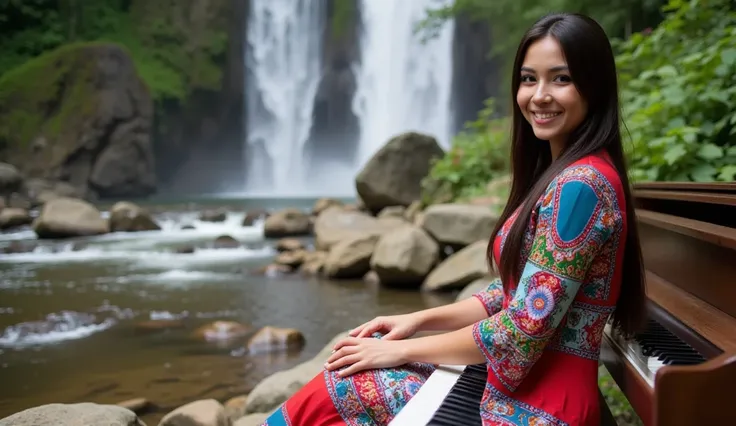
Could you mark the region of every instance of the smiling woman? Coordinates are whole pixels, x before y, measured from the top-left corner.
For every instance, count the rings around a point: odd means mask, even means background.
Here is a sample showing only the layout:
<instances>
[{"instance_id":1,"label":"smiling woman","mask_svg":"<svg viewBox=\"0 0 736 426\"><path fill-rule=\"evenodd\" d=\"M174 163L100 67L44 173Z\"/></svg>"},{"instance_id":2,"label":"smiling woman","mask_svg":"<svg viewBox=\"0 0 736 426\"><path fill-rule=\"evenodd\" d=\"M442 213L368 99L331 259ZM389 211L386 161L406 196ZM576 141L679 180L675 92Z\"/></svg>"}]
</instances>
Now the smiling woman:
<instances>
[{"instance_id":1,"label":"smiling woman","mask_svg":"<svg viewBox=\"0 0 736 426\"><path fill-rule=\"evenodd\" d=\"M488 374L479 411L483 426L498 425L592 426L600 423L597 389L598 361L604 327L610 321L626 335L638 330L643 313L645 298L639 240L634 215L620 135L618 92L615 63L607 36L594 20L579 14L554 14L540 19L523 37L515 59L512 89L517 101L513 113L512 156L512 184L509 200L488 243L488 262L498 266L499 278L474 297L449 305L405 315L378 318L354 329L350 336L337 343L323 371L272 415L264 424L302 426L387 425L415 393L436 364L472 364L486 362ZM446 331L448 333L406 340L417 331ZM371 338L376 332L388 334L382 339Z\"/></svg>"}]
</instances>

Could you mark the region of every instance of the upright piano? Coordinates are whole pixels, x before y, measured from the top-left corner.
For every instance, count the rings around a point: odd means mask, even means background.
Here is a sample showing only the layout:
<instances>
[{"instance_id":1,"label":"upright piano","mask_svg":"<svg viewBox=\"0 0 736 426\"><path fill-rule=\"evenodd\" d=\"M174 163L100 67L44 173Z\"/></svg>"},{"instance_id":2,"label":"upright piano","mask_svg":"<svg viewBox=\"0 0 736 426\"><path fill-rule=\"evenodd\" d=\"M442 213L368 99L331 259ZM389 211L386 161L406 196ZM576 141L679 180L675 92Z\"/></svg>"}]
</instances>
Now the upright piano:
<instances>
[{"instance_id":1,"label":"upright piano","mask_svg":"<svg viewBox=\"0 0 736 426\"><path fill-rule=\"evenodd\" d=\"M632 339L623 339L608 326L604 332L601 361L618 385L645 426L736 425L736 377L736 183L697 183L657 182L640 184L634 186L634 197L646 273L648 319L645 328ZM389 425L394 426L477 426L481 424L478 408L485 384L486 369L484 365L441 366ZM617 425L606 406L602 405L601 426Z\"/></svg>"}]
</instances>

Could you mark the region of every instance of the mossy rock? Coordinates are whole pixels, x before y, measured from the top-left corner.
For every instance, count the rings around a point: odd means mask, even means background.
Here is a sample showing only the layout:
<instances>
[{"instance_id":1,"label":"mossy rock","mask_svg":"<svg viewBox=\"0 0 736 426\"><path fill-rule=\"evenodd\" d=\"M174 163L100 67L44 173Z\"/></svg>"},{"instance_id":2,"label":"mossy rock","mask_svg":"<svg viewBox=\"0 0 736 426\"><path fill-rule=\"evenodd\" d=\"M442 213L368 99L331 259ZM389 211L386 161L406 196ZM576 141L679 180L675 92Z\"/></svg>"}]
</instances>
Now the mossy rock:
<instances>
[{"instance_id":1,"label":"mossy rock","mask_svg":"<svg viewBox=\"0 0 736 426\"><path fill-rule=\"evenodd\" d=\"M133 62L125 49L115 44L107 43L79 43L66 45L39 56L0 76L0 157L19 168L28 177L50 178L67 181L85 193L90 192L104 196L124 196L148 194L155 189L155 173L150 138L153 105L148 89L139 77Z\"/></svg>"}]
</instances>

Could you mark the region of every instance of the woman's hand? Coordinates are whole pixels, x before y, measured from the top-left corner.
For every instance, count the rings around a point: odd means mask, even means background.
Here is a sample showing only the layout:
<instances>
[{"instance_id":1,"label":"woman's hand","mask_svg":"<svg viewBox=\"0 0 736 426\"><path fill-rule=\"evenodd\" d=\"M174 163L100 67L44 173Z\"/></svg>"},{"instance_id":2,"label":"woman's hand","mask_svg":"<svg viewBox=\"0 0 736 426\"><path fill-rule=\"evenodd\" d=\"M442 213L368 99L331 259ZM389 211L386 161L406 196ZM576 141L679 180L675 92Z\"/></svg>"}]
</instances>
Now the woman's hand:
<instances>
[{"instance_id":1,"label":"woman's hand","mask_svg":"<svg viewBox=\"0 0 736 426\"><path fill-rule=\"evenodd\" d=\"M338 342L335 348L335 352L330 356L325 364L325 368L329 371L337 370L343 367L349 366L337 374L341 377L346 377L364 370L371 369L389 368L401 365L408 362L404 359L402 346L406 343L402 341L388 341L381 339L348 337Z\"/></svg>"},{"instance_id":2,"label":"woman's hand","mask_svg":"<svg viewBox=\"0 0 736 426\"><path fill-rule=\"evenodd\" d=\"M384 316L380 316L357 327L349 332L349 336L361 338L369 337L376 333L384 334L381 340L399 340L413 336L418 330L420 323L418 316L414 314L403 314L405 315Z\"/></svg>"}]
</instances>

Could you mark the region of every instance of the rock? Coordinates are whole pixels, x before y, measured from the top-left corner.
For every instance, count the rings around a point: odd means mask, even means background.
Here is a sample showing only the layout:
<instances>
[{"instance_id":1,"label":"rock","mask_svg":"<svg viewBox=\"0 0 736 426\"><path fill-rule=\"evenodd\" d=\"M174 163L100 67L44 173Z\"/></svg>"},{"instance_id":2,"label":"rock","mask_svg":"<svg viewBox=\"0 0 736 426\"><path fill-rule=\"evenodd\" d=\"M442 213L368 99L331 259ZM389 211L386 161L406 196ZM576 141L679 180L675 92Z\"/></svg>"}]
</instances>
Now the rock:
<instances>
[{"instance_id":1,"label":"rock","mask_svg":"<svg viewBox=\"0 0 736 426\"><path fill-rule=\"evenodd\" d=\"M242 226L247 227L254 226L255 222L263 218L267 218L269 216L269 212L264 209L255 209L247 211L242 223Z\"/></svg>"},{"instance_id":2,"label":"rock","mask_svg":"<svg viewBox=\"0 0 736 426\"><path fill-rule=\"evenodd\" d=\"M180 329L185 327L184 321L180 319L158 319L154 320L147 320L136 323L134 327L134 332L137 334L151 334L173 329Z\"/></svg>"},{"instance_id":3,"label":"rock","mask_svg":"<svg viewBox=\"0 0 736 426\"><path fill-rule=\"evenodd\" d=\"M274 261L278 264L287 266L291 268L298 268L304 261L305 256L307 252L304 250L297 250L293 251L286 251L279 254Z\"/></svg>"},{"instance_id":4,"label":"rock","mask_svg":"<svg viewBox=\"0 0 736 426\"><path fill-rule=\"evenodd\" d=\"M333 246L339 242L348 239L366 235L372 235L379 236L389 230L406 225L405 221L395 218L384 218L379 220L363 212L346 210L338 207L330 207L317 217L314 225L315 245L319 250L328 250Z\"/></svg>"},{"instance_id":5,"label":"rock","mask_svg":"<svg viewBox=\"0 0 736 426\"><path fill-rule=\"evenodd\" d=\"M111 232L131 232L161 230L160 226L155 222L150 214L144 209L133 203L127 202L118 202L112 206L110 210L109 225Z\"/></svg>"},{"instance_id":6,"label":"rock","mask_svg":"<svg viewBox=\"0 0 736 426\"><path fill-rule=\"evenodd\" d=\"M323 365L332 353L332 347L340 340L347 337L347 332L338 335L329 343L312 359L287 370L281 371L266 378L259 382L249 394L245 410L246 414L257 413L267 413L275 409L295 393L318 374L323 371Z\"/></svg>"},{"instance_id":7,"label":"rock","mask_svg":"<svg viewBox=\"0 0 736 426\"><path fill-rule=\"evenodd\" d=\"M49 202L43 206L40 215L33 223L33 228L39 238L60 238L95 235L107 233L109 229L107 220L103 219L99 211L91 204L85 201L71 198L60 198Z\"/></svg>"},{"instance_id":8,"label":"rock","mask_svg":"<svg viewBox=\"0 0 736 426\"><path fill-rule=\"evenodd\" d=\"M255 414L250 414L240 418L232 425L234 426L262 426L265 422L267 418L272 414L270 413L253 413Z\"/></svg>"},{"instance_id":9,"label":"rock","mask_svg":"<svg viewBox=\"0 0 736 426\"><path fill-rule=\"evenodd\" d=\"M31 224L33 220L28 211L24 209L11 207L0 210L0 230L3 230L26 225Z\"/></svg>"},{"instance_id":10,"label":"rock","mask_svg":"<svg viewBox=\"0 0 736 426\"><path fill-rule=\"evenodd\" d=\"M120 407L125 408L138 414L144 412L147 408L151 406L150 402L144 398L135 398L129 400L118 402L116 405Z\"/></svg>"},{"instance_id":11,"label":"rock","mask_svg":"<svg viewBox=\"0 0 736 426\"><path fill-rule=\"evenodd\" d=\"M422 228L407 226L382 235L378 241L370 261L370 267L376 274L380 283L389 286L419 286L438 261L439 255L439 246Z\"/></svg>"},{"instance_id":12,"label":"rock","mask_svg":"<svg viewBox=\"0 0 736 426\"><path fill-rule=\"evenodd\" d=\"M466 299L470 297L474 294L486 288L490 283L493 279L493 277L483 277L485 278L480 278L472 282L463 288L461 292L456 296L456 302Z\"/></svg>"},{"instance_id":13,"label":"rock","mask_svg":"<svg viewBox=\"0 0 736 426\"><path fill-rule=\"evenodd\" d=\"M231 426L231 421L226 412L225 408L217 401L213 399L195 401L180 407L169 413L160 421L159 426Z\"/></svg>"},{"instance_id":14,"label":"rock","mask_svg":"<svg viewBox=\"0 0 736 426\"><path fill-rule=\"evenodd\" d=\"M324 267L324 264L327 257L327 252L321 251L316 251L314 252L306 252L302 263L300 267L300 272L306 275L317 275L321 273Z\"/></svg>"},{"instance_id":15,"label":"rock","mask_svg":"<svg viewBox=\"0 0 736 426\"><path fill-rule=\"evenodd\" d=\"M213 243L213 248L218 249L232 249L240 247L240 242L231 236L227 235L223 235L216 238Z\"/></svg>"},{"instance_id":16,"label":"rock","mask_svg":"<svg viewBox=\"0 0 736 426\"><path fill-rule=\"evenodd\" d=\"M230 340L236 338L241 337L251 331L250 327L240 323L232 321L214 321L214 322L204 325L198 328L193 332L193 336L200 339L208 341L217 341Z\"/></svg>"},{"instance_id":17,"label":"rock","mask_svg":"<svg viewBox=\"0 0 736 426\"><path fill-rule=\"evenodd\" d=\"M229 399L223 404L227 415L231 422L235 422L238 418L239 419L245 415L245 408L247 401L247 395L241 395Z\"/></svg>"},{"instance_id":18,"label":"rock","mask_svg":"<svg viewBox=\"0 0 736 426\"><path fill-rule=\"evenodd\" d=\"M309 234L312 227L309 216L301 210L292 208L288 208L274 213L267 218L264 224L264 236L267 238L274 238L303 235Z\"/></svg>"},{"instance_id":19,"label":"rock","mask_svg":"<svg viewBox=\"0 0 736 426\"><path fill-rule=\"evenodd\" d=\"M435 139L430 136L413 132L409 132L396 136L386 143L366 164L355 179L357 192L367 208L376 213L385 207L397 205L406 206L421 198L421 180L429 174L432 159L442 157L444 152Z\"/></svg>"},{"instance_id":20,"label":"rock","mask_svg":"<svg viewBox=\"0 0 736 426\"><path fill-rule=\"evenodd\" d=\"M121 46L110 43L76 43L65 45L32 59L10 73L2 80L0 110L9 112L0 116L0 132L7 139L0 149L0 157L17 166L26 177L67 181L84 195L95 194L104 197L147 196L156 191L156 174L151 138L153 111L153 104L148 88L139 76L131 58Z\"/></svg>"},{"instance_id":21,"label":"rock","mask_svg":"<svg viewBox=\"0 0 736 426\"><path fill-rule=\"evenodd\" d=\"M78 403L76 404L49 404L36 407L25 410L0 420L0 426L83 426L94 425L117 426L146 426L131 410L114 405L106 405L90 403Z\"/></svg>"},{"instance_id":22,"label":"rock","mask_svg":"<svg viewBox=\"0 0 736 426\"><path fill-rule=\"evenodd\" d=\"M464 287L473 281L482 277L486 276L490 273L486 256L487 240L482 240L474 243L451 255L437 266L427 277L421 287L422 291L441 291L457 289Z\"/></svg>"},{"instance_id":23,"label":"rock","mask_svg":"<svg viewBox=\"0 0 736 426\"><path fill-rule=\"evenodd\" d=\"M345 204L341 201L330 198L319 198L315 203L312 208L312 215L316 216L320 214L328 208L334 206L341 207Z\"/></svg>"},{"instance_id":24,"label":"rock","mask_svg":"<svg viewBox=\"0 0 736 426\"><path fill-rule=\"evenodd\" d=\"M417 216L422 210L422 203L419 201L414 201L407 207L405 211L404 218L411 223L416 223L415 220Z\"/></svg>"},{"instance_id":25,"label":"rock","mask_svg":"<svg viewBox=\"0 0 736 426\"><path fill-rule=\"evenodd\" d=\"M377 216L379 219L382 218L392 217L393 218L405 218L406 207L402 206L390 206L384 208L379 212Z\"/></svg>"},{"instance_id":26,"label":"rock","mask_svg":"<svg viewBox=\"0 0 736 426\"><path fill-rule=\"evenodd\" d=\"M292 272L291 267L274 263L262 267L255 270L255 274L262 275L272 278L278 277Z\"/></svg>"},{"instance_id":27,"label":"rock","mask_svg":"<svg viewBox=\"0 0 736 426\"><path fill-rule=\"evenodd\" d=\"M329 251L324 264L324 275L329 278L360 278L370 270L370 260L380 236L371 232L367 234L354 236L341 241L334 245Z\"/></svg>"},{"instance_id":28,"label":"rock","mask_svg":"<svg viewBox=\"0 0 736 426\"><path fill-rule=\"evenodd\" d=\"M205 222L224 222L227 218L227 211L224 209L217 209L215 210L209 210L201 212L200 217L199 215L199 220Z\"/></svg>"},{"instance_id":29,"label":"rock","mask_svg":"<svg viewBox=\"0 0 736 426\"><path fill-rule=\"evenodd\" d=\"M57 198L67 197L68 198L84 198L84 194L78 189L66 182L49 180L47 179L32 178L27 180L25 184L26 193L35 205L42 205Z\"/></svg>"},{"instance_id":30,"label":"rock","mask_svg":"<svg viewBox=\"0 0 736 426\"><path fill-rule=\"evenodd\" d=\"M16 208L27 210L31 209L34 205L31 199L26 195L17 192L10 194L7 198L7 207Z\"/></svg>"},{"instance_id":31,"label":"rock","mask_svg":"<svg viewBox=\"0 0 736 426\"><path fill-rule=\"evenodd\" d=\"M421 219L421 226L440 243L457 246L466 246L483 238L489 238L498 218L486 207L463 204L437 204L427 207Z\"/></svg>"},{"instance_id":32,"label":"rock","mask_svg":"<svg viewBox=\"0 0 736 426\"><path fill-rule=\"evenodd\" d=\"M10 164L0 162L0 197L9 195L20 190L23 184L23 177L17 168Z\"/></svg>"},{"instance_id":33,"label":"rock","mask_svg":"<svg viewBox=\"0 0 736 426\"><path fill-rule=\"evenodd\" d=\"M305 246L303 242L297 239L291 238L283 238L277 242L276 246L276 250L280 252L288 251L292 251L305 249Z\"/></svg>"},{"instance_id":34,"label":"rock","mask_svg":"<svg viewBox=\"0 0 736 426\"><path fill-rule=\"evenodd\" d=\"M282 351L302 348L305 342L305 338L299 330L291 328L281 328L266 326L261 329L251 338L247 344L247 348L251 354Z\"/></svg>"}]
</instances>

